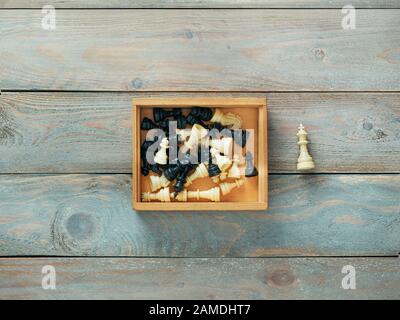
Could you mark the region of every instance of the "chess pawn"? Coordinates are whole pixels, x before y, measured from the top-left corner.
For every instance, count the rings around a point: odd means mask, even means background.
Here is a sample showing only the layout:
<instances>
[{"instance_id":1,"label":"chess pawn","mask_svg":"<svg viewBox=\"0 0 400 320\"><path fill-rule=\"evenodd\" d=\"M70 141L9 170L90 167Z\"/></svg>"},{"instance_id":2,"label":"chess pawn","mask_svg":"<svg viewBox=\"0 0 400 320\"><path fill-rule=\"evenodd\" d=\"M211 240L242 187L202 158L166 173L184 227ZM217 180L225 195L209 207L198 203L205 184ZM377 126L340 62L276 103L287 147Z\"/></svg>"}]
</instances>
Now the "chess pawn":
<instances>
[{"instance_id":1,"label":"chess pawn","mask_svg":"<svg viewBox=\"0 0 400 320\"><path fill-rule=\"evenodd\" d=\"M228 176L229 178L233 178L238 179L241 177L241 174L239 166L240 159L238 155L236 153L233 157L233 163L230 169L229 168Z\"/></svg>"},{"instance_id":2,"label":"chess pawn","mask_svg":"<svg viewBox=\"0 0 400 320\"><path fill-rule=\"evenodd\" d=\"M170 181L163 175L161 176L150 176L150 187L152 192L153 192L161 188L166 187L170 184Z\"/></svg>"},{"instance_id":3,"label":"chess pawn","mask_svg":"<svg viewBox=\"0 0 400 320\"><path fill-rule=\"evenodd\" d=\"M253 158L253 154L252 156L251 152L246 152L245 157L246 162L245 175L247 177L253 177L258 175L258 171L254 165Z\"/></svg>"},{"instance_id":4,"label":"chess pawn","mask_svg":"<svg viewBox=\"0 0 400 320\"><path fill-rule=\"evenodd\" d=\"M219 181L219 176L221 172L221 171L217 165L211 162L211 158L208 164L208 174L211 179L214 183L218 183Z\"/></svg>"},{"instance_id":5,"label":"chess pawn","mask_svg":"<svg viewBox=\"0 0 400 320\"><path fill-rule=\"evenodd\" d=\"M222 172L226 171L229 167L231 165L232 161L226 156L221 155L217 149L213 148L211 148L210 151L212 156L214 157L219 168Z\"/></svg>"},{"instance_id":6,"label":"chess pawn","mask_svg":"<svg viewBox=\"0 0 400 320\"><path fill-rule=\"evenodd\" d=\"M167 138L163 138L160 145L160 149L156 154L154 158L154 161L159 164L167 164L168 157L167 152L168 147L169 149L169 142Z\"/></svg>"},{"instance_id":7,"label":"chess pawn","mask_svg":"<svg viewBox=\"0 0 400 320\"><path fill-rule=\"evenodd\" d=\"M224 137L220 139L211 139L209 145L210 143L210 146L218 150L219 152L225 154L223 155L227 155L231 154L233 145L233 139L230 137Z\"/></svg>"},{"instance_id":8,"label":"chess pawn","mask_svg":"<svg viewBox=\"0 0 400 320\"><path fill-rule=\"evenodd\" d=\"M168 111L160 108L154 108L153 111L153 117L154 121L158 123L168 117L174 117L175 119L182 114L182 110L179 108L173 108L173 109Z\"/></svg>"},{"instance_id":9,"label":"chess pawn","mask_svg":"<svg viewBox=\"0 0 400 320\"><path fill-rule=\"evenodd\" d=\"M153 201L156 200L163 202L170 202L170 198L169 187L168 189L167 187L162 189L156 193L152 193L148 192L142 193L142 201L147 202Z\"/></svg>"},{"instance_id":10,"label":"chess pawn","mask_svg":"<svg viewBox=\"0 0 400 320\"><path fill-rule=\"evenodd\" d=\"M244 184L244 180L242 179L238 179L240 180L235 180L235 181L231 183L225 182L220 184L219 186L221 190L222 194L222 195L226 195L230 193L234 188L238 188Z\"/></svg>"},{"instance_id":11,"label":"chess pawn","mask_svg":"<svg viewBox=\"0 0 400 320\"><path fill-rule=\"evenodd\" d=\"M206 167L204 163L200 163L200 164L196 169L191 175L187 177L185 185L185 187L187 187L193 183L193 181L199 178L205 177L208 176L208 172Z\"/></svg>"},{"instance_id":12,"label":"chess pawn","mask_svg":"<svg viewBox=\"0 0 400 320\"><path fill-rule=\"evenodd\" d=\"M215 187L208 190L202 190L202 191L198 189L195 191L188 191L188 198L191 199L197 199L195 200L203 199L207 199L214 202L219 202L220 200L220 189L219 187Z\"/></svg>"},{"instance_id":13,"label":"chess pawn","mask_svg":"<svg viewBox=\"0 0 400 320\"><path fill-rule=\"evenodd\" d=\"M182 202L187 202L188 198L188 193L186 189L184 189L184 190L180 192L176 195L175 200ZM170 193L170 197L174 198L174 193Z\"/></svg>"},{"instance_id":14,"label":"chess pawn","mask_svg":"<svg viewBox=\"0 0 400 320\"><path fill-rule=\"evenodd\" d=\"M184 146L182 146L182 148L181 152L185 153L188 150L192 148L196 145L207 135L208 131L208 130L198 124L194 124L192 128L191 133L189 138L186 142L185 140Z\"/></svg>"},{"instance_id":15,"label":"chess pawn","mask_svg":"<svg viewBox=\"0 0 400 320\"><path fill-rule=\"evenodd\" d=\"M304 125L300 124L298 133L297 134L298 140L298 144L300 147L300 154L298 158L297 166L297 170L307 170L312 169L316 166L315 165L312 158L309 153L307 148L307 144L309 143L307 140L307 133L305 130Z\"/></svg>"},{"instance_id":16,"label":"chess pawn","mask_svg":"<svg viewBox=\"0 0 400 320\"><path fill-rule=\"evenodd\" d=\"M218 122L222 124L224 126L232 126L233 129L237 129L241 128L242 124L242 120L239 116L229 112L225 114L219 109L217 107L213 116L210 120L210 122Z\"/></svg>"}]
</instances>

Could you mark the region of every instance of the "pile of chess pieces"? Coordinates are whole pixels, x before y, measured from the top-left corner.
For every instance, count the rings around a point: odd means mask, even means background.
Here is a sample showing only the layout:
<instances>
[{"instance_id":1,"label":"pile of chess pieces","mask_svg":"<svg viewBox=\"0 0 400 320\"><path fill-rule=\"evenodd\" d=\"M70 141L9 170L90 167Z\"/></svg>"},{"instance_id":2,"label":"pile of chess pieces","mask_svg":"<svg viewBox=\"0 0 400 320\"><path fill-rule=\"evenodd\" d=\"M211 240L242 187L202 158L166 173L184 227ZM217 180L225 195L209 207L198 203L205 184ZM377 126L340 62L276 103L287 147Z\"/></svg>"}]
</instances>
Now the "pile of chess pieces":
<instances>
[{"instance_id":1,"label":"pile of chess pieces","mask_svg":"<svg viewBox=\"0 0 400 320\"><path fill-rule=\"evenodd\" d=\"M258 172L253 162L254 157L251 152L246 152L244 156L235 152L244 148L249 138L250 132L242 128L242 119L238 115L231 112L223 112L220 108L198 107L192 107L186 117L180 108L173 108L169 110L158 108L153 108L153 120L145 116L141 122L141 129L149 132L141 146L141 174L145 176L150 175L150 190L141 194L142 202L158 201L165 202L176 201L185 202L198 200L218 202L234 189L243 186L245 179L257 176ZM216 186L206 190L189 190L194 181L202 178L211 180ZM156 131L154 135L148 134L152 131ZM175 156L171 150L176 150Z\"/></svg>"}]
</instances>

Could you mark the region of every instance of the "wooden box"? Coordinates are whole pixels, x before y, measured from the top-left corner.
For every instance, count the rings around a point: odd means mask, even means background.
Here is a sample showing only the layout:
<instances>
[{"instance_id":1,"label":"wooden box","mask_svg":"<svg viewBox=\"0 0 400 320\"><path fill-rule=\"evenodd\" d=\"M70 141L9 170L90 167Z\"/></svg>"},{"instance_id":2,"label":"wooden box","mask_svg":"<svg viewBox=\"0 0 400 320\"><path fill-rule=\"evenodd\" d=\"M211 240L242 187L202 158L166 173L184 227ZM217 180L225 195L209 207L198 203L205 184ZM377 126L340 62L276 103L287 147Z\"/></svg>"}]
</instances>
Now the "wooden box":
<instances>
[{"instance_id":1,"label":"wooden box","mask_svg":"<svg viewBox=\"0 0 400 320\"><path fill-rule=\"evenodd\" d=\"M243 97L235 98L229 97L217 98L145 98L133 100L132 127L133 172L132 191L133 209L140 211L146 210L157 211L203 211L226 210L232 211L255 210L265 210L268 205L268 170L267 107L265 98ZM157 107L169 109L177 107L182 108L187 114L192 106L204 106L216 108L220 108L225 112L231 112L239 115L243 121L243 129L254 129L253 145L254 149L254 163L259 173L257 177L245 178L245 184L239 188L235 188L232 192L225 196L221 197L221 202L209 202L201 200L190 200L190 202L141 202L141 193L150 191L150 181L149 176L143 176L140 172L140 147L145 138L146 131L140 130L140 122L146 116L153 120L152 108ZM196 180L189 189L194 190L199 189L204 190L217 186L207 177Z\"/></svg>"}]
</instances>

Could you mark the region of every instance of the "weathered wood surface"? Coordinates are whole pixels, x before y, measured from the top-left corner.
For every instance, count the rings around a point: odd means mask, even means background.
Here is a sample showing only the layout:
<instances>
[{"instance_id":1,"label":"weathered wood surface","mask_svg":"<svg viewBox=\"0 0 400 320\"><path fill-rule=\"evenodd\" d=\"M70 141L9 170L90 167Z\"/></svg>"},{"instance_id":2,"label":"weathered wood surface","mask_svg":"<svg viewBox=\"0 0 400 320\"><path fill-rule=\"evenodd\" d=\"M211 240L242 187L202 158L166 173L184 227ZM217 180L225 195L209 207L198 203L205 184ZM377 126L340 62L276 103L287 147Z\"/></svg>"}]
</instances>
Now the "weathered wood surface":
<instances>
[{"instance_id":1,"label":"weathered wood surface","mask_svg":"<svg viewBox=\"0 0 400 320\"><path fill-rule=\"evenodd\" d=\"M0 256L21 255L159 256L168 257L232 257L350 255L396 255L400 247L400 201L400 175L274 175L269 178L270 210L257 212L134 212L131 208L131 175L0 175Z\"/></svg>"},{"instance_id":2,"label":"weathered wood surface","mask_svg":"<svg viewBox=\"0 0 400 320\"><path fill-rule=\"evenodd\" d=\"M131 160L131 100L135 97L142 97L151 94L109 93L3 93L0 97L0 173L82 173L91 172L104 173L109 172L130 173L132 169ZM400 94L357 93L272 93L259 95L267 97L269 114L269 171L273 173L286 172L295 172L298 153L296 133L300 121L306 125L311 143L309 147L317 166L315 172L400 172ZM152 94L163 97L196 95L178 93L174 94ZM201 94L208 97L214 94Z\"/></svg>"},{"instance_id":3,"label":"weathered wood surface","mask_svg":"<svg viewBox=\"0 0 400 320\"><path fill-rule=\"evenodd\" d=\"M123 258L82 258L10 259L2 258L0 262L0 299L215 299L400 299L400 264L398 258L297 258L285 259L279 258L223 259ZM41 269L46 265L53 265L56 271L56 290L43 290L41 285L42 277ZM345 275L340 272L345 265L354 265L356 272L356 290L342 290L342 280Z\"/></svg>"},{"instance_id":4,"label":"weathered wood surface","mask_svg":"<svg viewBox=\"0 0 400 320\"><path fill-rule=\"evenodd\" d=\"M340 8L351 3L347 0L260 0L148 0L144 1L140 0L108 0L106 1L94 0L5 0L0 0L0 8L41 8L46 5L52 5L58 8ZM351 4L357 8L400 8L399 2L395 0L352 0Z\"/></svg>"},{"instance_id":5,"label":"weathered wood surface","mask_svg":"<svg viewBox=\"0 0 400 320\"><path fill-rule=\"evenodd\" d=\"M358 10L356 30L343 30L341 25L343 16L340 10L197 10L57 10L57 30L44 31L41 26L42 16L41 10L0 10L0 57L0 81L2 90L69 90L184 91L196 90L233 91L316 91L400 90L400 10Z\"/></svg>"}]
</instances>

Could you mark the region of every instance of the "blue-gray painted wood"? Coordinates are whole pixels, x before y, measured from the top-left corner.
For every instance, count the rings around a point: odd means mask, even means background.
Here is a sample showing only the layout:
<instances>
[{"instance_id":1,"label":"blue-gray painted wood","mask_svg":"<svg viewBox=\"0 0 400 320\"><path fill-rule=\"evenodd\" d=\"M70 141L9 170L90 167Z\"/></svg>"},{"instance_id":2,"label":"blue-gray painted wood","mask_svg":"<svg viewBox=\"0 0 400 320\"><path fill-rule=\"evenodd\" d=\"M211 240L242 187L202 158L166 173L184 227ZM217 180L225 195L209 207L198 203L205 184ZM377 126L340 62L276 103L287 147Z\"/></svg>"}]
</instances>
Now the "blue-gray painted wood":
<instances>
[{"instance_id":1,"label":"blue-gray painted wood","mask_svg":"<svg viewBox=\"0 0 400 320\"><path fill-rule=\"evenodd\" d=\"M127 175L0 175L0 255L57 255L120 256L205 257L234 257L344 255L396 255L400 247L400 200L400 175L274 175L269 178L269 199L270 207L269 211L253 212L135 212L131 209L131 177Z\"/></svg>"},{"instance_id":2,"label":"blue-gray painted wood","mask_svg":"<svg viewBox=\"0 0 400 320\"><path fill-rule=\"evenodd\" d=\"M343 30L342 25L343 15L340 10L227 10L57 10L57 30L43 30L41 23L43 16L40 10L0 10L0 43L0 81L2 90L28 90L163 91L348 91L373 90L400 91L400 68L399 57L400 37L400 10L357 10L356 30Z\"/></svg>"},{"instance_id":3,"label":"blue-gray painted wood","mask_svg":"<svg viewBox=\"0 0 400 320\"><path fill-rule=\"evenodd\" d=\"M216 259L132 258L86 258L4 259L0 260L0 299L387 299L400 299L400 264L397 258L285 258ZM56 290L43 290L41 285L42 277L41 269L46 265L54 266L56 273ZM341 271L345 265L354 266L356 273L356 290L343 290L341 281L345 275Z\"/></svg>"},{"instance_id":4,"label":"blue-gray painted wood","mask_svg":"<svg viewBox=\"0 0 400 320\"><path fill-rule=\"evenodd\" d=\"M104 173L109 172L130 173L132 169L131 160L131 101L136 97L143 97L151 94L110 93L3 93L0 97L0 173L84 173L91 172ZM298 153L296 132L300 121L307 127L310 142L309 149L316 163L315 172L395 172L400 173L400 94L360 93L270 93L256 95L267 98L269 122L269 169L270 173L295 172ZM173 94L152 94L162 97L195 96L195 94L171 93ZM213 96L216 94L200 94L200 96Z\"/></svg>"}]
</instances>

